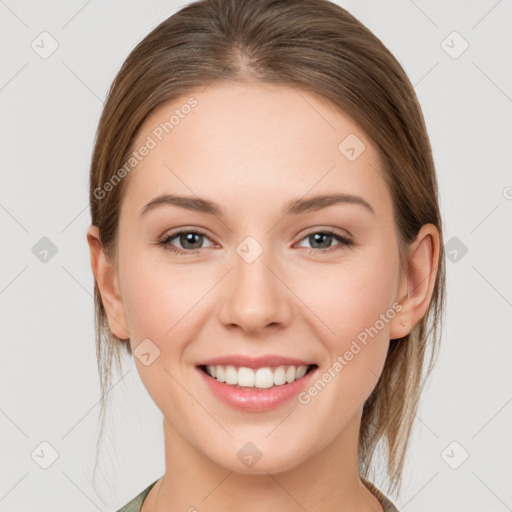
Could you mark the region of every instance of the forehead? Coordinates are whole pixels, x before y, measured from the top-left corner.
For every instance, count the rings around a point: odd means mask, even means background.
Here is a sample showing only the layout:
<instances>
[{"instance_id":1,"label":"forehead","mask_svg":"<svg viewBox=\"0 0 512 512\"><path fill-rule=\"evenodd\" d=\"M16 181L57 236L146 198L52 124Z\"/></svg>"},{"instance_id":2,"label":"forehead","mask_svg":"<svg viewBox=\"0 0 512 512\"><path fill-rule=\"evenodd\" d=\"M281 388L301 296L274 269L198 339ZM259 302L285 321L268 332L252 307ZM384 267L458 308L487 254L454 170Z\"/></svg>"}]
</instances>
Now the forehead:
<instances>
[{"instance_id":1,"label":"forehead","mask_svg":"<svg viewBox=\"0 0 512 512\"><path fill-rule=\"evenodd\" d=\"M363 195L379 210L390 209L390 196L384 193L386 185L383 179L379 155L373 142L352 119L318 95L293 88L263 84L229 82L201 88L161 105L146 119L133 145L135 150L145 145L151 148L139 161L129 177L125 200L139 209L156 195L165 192L176 192L212 198L236 199L241 197L259 199L265 197L266 207L274 200L280 205L297 196L337 191Z\"/></svg>"}]
</instances>

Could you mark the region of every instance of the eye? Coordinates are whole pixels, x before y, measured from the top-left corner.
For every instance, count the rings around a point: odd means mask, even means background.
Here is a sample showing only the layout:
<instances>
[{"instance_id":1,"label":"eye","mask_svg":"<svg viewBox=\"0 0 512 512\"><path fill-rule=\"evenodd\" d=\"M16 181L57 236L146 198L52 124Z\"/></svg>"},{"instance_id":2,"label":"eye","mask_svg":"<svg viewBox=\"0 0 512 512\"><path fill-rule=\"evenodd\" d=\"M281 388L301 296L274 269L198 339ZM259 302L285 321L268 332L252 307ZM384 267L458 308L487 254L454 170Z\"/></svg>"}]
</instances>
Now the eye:
<instances>
[{"instance_id":1,"label":"eye","mask_svg":"<svg viewBox=\"0 0 512 512\"><path fill-rule=\"evenodd\" d=\"M313 231L306 235L302 240L307 240L314 245L319 245L322 247L313 247L307 252L330 252L343 249L344 247L348 247L353 244L353 240L345 236L330 230L323 231ZM334 246L330 245L333 240L337 240L339 243Z\"/></svg>"},{"instance_id":2,"label":"eye","mask_svg":"<svg viewBox=\"0 0 512 512\"><path fill-rule=\"evenodd\" d=\"M183 254L190 255L198 252L205 247L202 247L204 240L209 238L204 232L196 230L182 230L166 235L157 242L158 245L177 254ZM324 230L311 232L300 240L307 240L314 245L318 245L321 247L312 247L307 252L330 252L340 250L353 244L353 240L345 236L330 230ZM176 247L171 241L177 239L182 248ZM338 241L338 244L333 246L330 244L334 241Z\"/></svg>"},{"instance_id":3,"label":"eye","mask_svg":"<svg viewBox=\"0 0 512 512\"><path fill-rule=\"evenodd\" d=\"M180 254L194 254L203 248L202 244L205 238L208 238L206 234L200 231L192 230L183 230L165 236L158 241L158 245L162 246L171 251ZM171 244L171 241L177 238L180 244L182 244L183 250Z\"/></svg>"}]
</instances>

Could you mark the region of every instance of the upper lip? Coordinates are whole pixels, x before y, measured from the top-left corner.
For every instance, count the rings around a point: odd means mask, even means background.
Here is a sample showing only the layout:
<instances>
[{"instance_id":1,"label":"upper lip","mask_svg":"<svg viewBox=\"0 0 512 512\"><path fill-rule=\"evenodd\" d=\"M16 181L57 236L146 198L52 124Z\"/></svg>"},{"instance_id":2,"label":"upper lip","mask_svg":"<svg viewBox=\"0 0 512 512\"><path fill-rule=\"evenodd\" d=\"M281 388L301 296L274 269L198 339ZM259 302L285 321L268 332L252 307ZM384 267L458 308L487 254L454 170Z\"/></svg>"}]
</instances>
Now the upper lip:
<instances>
[{"instance_id":1,"label":"upper lip","mask_svg":"<svg viewBox=\"0 0 512 512\"><path fill-rule=\"evenodd\" d=\"M317 364L313 362L285 356L277 355L265 355L256 357L239 354L235 355L221 356L201 361L196 365L198 366L229 365L240 367L256 368L273 366L288 365L300 366L304 365L308 366Z\"/></svg>"}]
</instances>

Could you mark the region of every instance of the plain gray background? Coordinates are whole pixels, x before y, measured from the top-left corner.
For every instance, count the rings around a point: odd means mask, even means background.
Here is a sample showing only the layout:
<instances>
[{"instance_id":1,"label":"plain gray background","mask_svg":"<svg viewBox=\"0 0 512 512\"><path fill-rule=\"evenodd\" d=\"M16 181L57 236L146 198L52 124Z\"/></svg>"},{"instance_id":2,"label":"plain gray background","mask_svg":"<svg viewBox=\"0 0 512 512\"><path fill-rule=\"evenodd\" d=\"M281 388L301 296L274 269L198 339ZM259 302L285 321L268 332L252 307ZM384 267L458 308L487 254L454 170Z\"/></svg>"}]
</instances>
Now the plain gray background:
<instances>
[{"instance_id":1,"label":"plain gray background","mask_svg":"<svg viewBox=\"0 0 512 512\"><path fill-rule=\"evenodd\" d=\"M2 232L0 283L2 354L0 361L1 403L0 511L115 511L164 473L161 415L143 388L132 360L126 360L122 380L112 389L113 414L100 455L98 472L93 476L100 394L95 357L93 318L93 280L85 234L90 221L88 206L88 171L94 134L108 87L129 52L152 28L187 2L157 1L134 2L83 0L45 2L0 0L1 63L0 98L2 107L0 213ZM500 512L512 509L512 378L511 374L512 262L512 0L451 1L402 0L384 1L339 1L375 33L395 55L413 82L424 112L437 166L447 248L448 304L439 363L423 395L407 463L402 495L392 499L405 512ZM41 247L55 246L44 263L37 255ZM52 44L59 44L53 54L41 56ZM46 469L40 466L51 462L53 449L58 458Z\"/></svg>"}]
</instances>

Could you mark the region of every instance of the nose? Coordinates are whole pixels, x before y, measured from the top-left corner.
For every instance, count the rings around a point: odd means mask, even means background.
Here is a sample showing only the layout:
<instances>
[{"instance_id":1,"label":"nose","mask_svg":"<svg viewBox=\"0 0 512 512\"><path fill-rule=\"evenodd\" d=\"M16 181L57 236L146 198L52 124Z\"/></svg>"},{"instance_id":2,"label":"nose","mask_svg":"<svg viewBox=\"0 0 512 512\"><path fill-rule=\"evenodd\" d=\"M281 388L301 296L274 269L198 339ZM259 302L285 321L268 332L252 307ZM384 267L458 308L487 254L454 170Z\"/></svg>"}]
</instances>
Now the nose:
<instances>
[{"instance_id":1,"label":"nose","mask_svg":"<svg viewBox=\"0 0 512 512\"><path fill-rule=\"evenodd\" d=\"M279 329L289 324L293 313L293 295L284 283L286 282L284 267L271 257L269 250L265 250L252 262L235 252L233 256L233 268L227 277L224 287L220 290L221 302L219 309L220 321L227 327L231 329L237 327L241 329L249 336L256 336L270 329Z\"/></svg>"}]
</instances>

